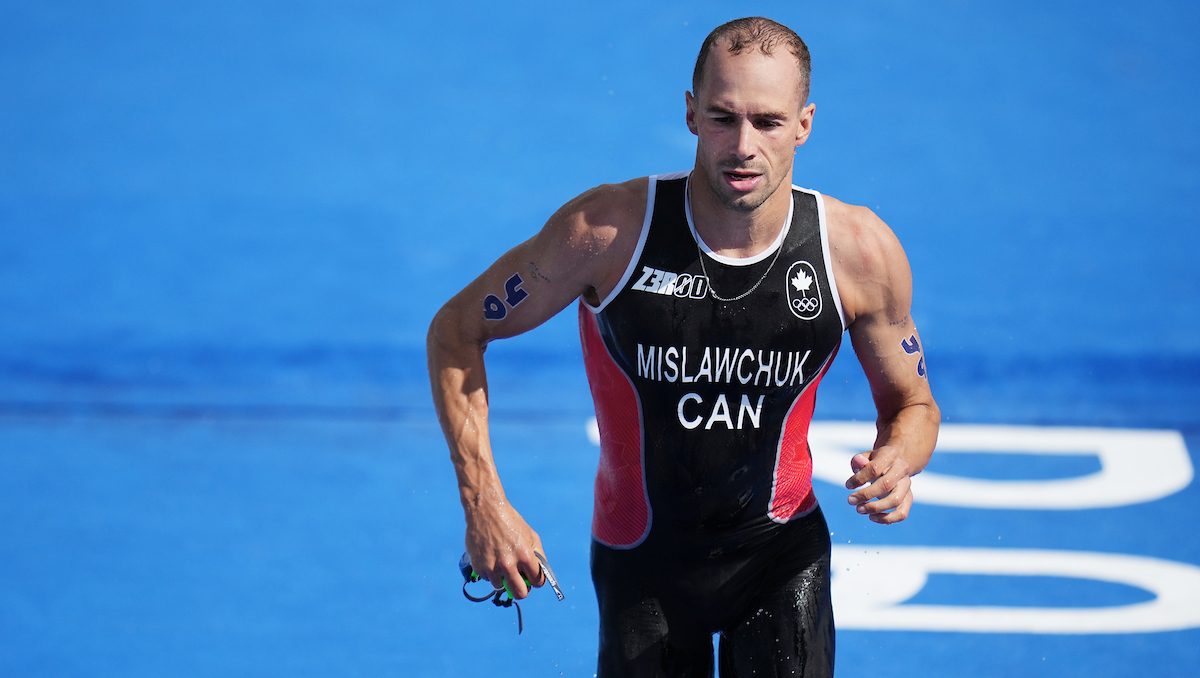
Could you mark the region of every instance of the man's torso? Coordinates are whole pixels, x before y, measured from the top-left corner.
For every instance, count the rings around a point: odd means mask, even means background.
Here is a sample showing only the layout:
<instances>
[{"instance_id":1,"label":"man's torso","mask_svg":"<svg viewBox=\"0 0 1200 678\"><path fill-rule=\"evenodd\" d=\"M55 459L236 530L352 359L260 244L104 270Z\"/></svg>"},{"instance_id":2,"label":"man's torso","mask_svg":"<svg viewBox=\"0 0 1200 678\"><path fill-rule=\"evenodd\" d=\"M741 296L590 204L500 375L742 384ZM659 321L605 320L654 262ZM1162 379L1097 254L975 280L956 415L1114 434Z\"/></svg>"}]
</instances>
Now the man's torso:
<instances>
[{"instance_id":1,"label":"man's torso","mask_svg":"<svg viewBox=\"0 0 1200 678\"><path fill-rule=\"evenodd\" d=\"M807 435L817 384L839 347L844 321L830 260L822 197L812 191L792 189L792 210L777 242L754 258L731 260L706 251L692 224L686 198L686 175L666 175L649 179L647 219L622 279L598 307L580 303L581 340L596 406L602 451L596 483L593 535L598 542L621 549L662 540L706 549L744 546L770 535L779 525L815 509Z\"/></svg>"}]
</instances>

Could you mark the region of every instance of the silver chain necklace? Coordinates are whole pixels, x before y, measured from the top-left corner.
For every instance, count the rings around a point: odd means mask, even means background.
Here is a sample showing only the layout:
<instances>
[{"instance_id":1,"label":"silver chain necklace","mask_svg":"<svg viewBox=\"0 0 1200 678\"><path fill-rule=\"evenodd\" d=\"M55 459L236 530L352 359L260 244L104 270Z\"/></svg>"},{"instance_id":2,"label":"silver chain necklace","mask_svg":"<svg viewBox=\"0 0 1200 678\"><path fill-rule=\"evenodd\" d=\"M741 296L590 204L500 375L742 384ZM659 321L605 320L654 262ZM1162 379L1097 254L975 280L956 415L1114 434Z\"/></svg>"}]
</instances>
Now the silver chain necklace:
<instances>
[{"instance_id":1,"label":"silver chain necklace","mask_svg":"<svg viewBox=\"0 0 1200 678\"><path fill-rule=\"evenodd\" d=\"M782 240L778 245L769 265L757 282L746 291L732 298L726 298L718 294L713 283L713 278L708 272L705 265L705 255L699 243L700 238L698 228L695 228L695 234L696 246L699 257L700 266L705 277L708 281L708 290L710 295L717 300L728 303L738 301L753 293L762 283L773 268L781 252L784 248ZM690 213L690 174L684 187Z\"/></svg>"},{"instance_id":2,"label":"silver chain necklace","mask_svg":"<svg viewBox=\"0 0 1200 678\"><path fill-rule=\"evenodd\" d=\"M730 302L739 301L755 291L763 282L772 269L783 248L783 244L780 243L769 265L762 275L754 285L744 292L732 298L726 298L718 294L713 283L713 279L706 269L705 262L705 255L697 242L697 250L699 255L700 265L703 273L708 281L708 290L712 297L723 302Z\"/></svg>"}]
</instances>

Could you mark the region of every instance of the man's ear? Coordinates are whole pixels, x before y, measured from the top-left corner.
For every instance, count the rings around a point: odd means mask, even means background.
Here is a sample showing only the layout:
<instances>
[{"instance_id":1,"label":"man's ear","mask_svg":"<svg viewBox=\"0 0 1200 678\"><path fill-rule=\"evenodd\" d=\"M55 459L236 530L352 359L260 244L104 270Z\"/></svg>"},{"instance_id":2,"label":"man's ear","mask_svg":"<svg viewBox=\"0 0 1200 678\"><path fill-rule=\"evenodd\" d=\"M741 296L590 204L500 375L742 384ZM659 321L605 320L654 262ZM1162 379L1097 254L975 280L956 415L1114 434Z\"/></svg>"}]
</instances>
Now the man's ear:
<instances>
[{"instance_id":1,"label":"man's ear","mask_svg":"<svg viewBox=\"0 0 1200 678\"><path fill-rule=\"evenodd\" d=\"M698 135L696 120L696 99L692 92L685 90L685 105L686 109L685 116L687 127L694 135Z\"/></svg>"},{"instance_id":2,"label":"man's ear","mask_svg":"<svg viewBox=\"0 0 1200 678\"><path fill-rule=\"evenodd\" d=\"M797 133L794 146L798 147L804 144L811 133L816 107L815 103L809 103L802 109L797 130Z\"/></svg>"}]
</instances>

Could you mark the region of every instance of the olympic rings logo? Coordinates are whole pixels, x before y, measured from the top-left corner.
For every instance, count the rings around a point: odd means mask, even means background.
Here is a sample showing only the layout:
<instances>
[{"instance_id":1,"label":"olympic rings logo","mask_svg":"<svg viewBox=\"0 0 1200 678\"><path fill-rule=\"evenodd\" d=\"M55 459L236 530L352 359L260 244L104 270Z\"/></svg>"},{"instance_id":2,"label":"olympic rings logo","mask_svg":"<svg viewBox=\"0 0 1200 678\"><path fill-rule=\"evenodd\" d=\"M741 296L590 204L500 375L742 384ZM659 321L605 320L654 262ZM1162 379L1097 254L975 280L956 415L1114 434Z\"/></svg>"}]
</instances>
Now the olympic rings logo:
<instances>
[{"instance_id":1,"label":"olympic rings logo","mask_svg":"<svg viewBox=\"0 0 1200 678\"><path fill-rule=\"evenodd\" d=\"M792 306L797 312L805 314L811 313L820 307L820 300L817 298L803 298L799 299L794 299L790 302Z\"/></svg>"}]
</instances>

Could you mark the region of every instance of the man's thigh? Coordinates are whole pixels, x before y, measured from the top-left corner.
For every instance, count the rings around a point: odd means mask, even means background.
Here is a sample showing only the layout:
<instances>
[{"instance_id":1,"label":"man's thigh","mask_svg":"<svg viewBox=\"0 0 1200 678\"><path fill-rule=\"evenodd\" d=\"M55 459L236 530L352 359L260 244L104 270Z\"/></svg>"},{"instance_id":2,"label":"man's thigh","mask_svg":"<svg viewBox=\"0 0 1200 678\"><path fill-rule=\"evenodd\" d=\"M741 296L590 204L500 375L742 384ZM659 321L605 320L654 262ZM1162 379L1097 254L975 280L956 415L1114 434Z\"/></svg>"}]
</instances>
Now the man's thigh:
<instances>
[{"instance_id":1,"label":"man's thigh","mask_svg":"<svg viewBox=\"0 0 1200 678\"><path fill-rule=\"evenodd\" d=\"M676 610L668 611L658 599L650 598L620 606L601 604L598 667L598 678L683 677L711 676L713 671L713 656L712 633L697 626Z\"/></svg>"},{"instance_id":2,"label":"man's thigh","mask_svg":"<svg viewBox=\"0 0 1200 678\"><path fill-rule=\"evenodd\" d=\"M712 625L706 625L689 599L669 586L661 586L662 576L638 554L618 552L593 544L592 567L599 609L600 630L597 674L599 678L711 676L713 671Z\"/></svg>"},{"instance_id":3,"label":"man's thigh","mask_svg":"<svg viewBox=\"0 0 1200 678\"><path fill-rule=\"evenodd\" d=\"M829 584L829 557L825 556L813 562L782 584L763 592L743 617L727 627L721 634L719 653L720 678L739 678L745 676L795 676L799 678L827 678L833 675L835 635Z\"/></svg>"}]
</instances>

